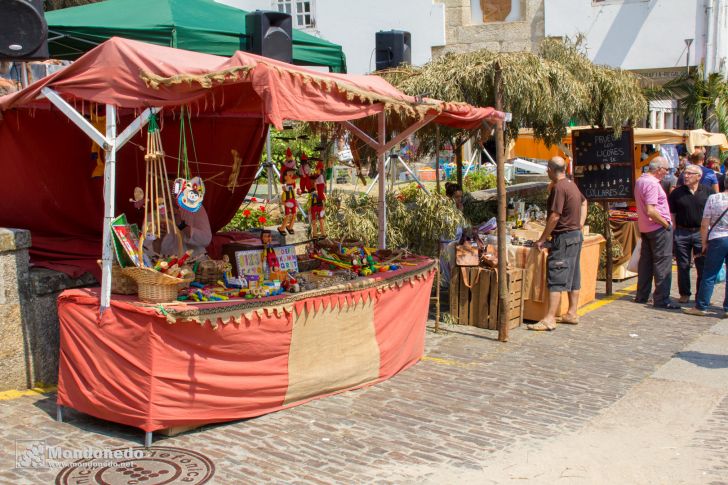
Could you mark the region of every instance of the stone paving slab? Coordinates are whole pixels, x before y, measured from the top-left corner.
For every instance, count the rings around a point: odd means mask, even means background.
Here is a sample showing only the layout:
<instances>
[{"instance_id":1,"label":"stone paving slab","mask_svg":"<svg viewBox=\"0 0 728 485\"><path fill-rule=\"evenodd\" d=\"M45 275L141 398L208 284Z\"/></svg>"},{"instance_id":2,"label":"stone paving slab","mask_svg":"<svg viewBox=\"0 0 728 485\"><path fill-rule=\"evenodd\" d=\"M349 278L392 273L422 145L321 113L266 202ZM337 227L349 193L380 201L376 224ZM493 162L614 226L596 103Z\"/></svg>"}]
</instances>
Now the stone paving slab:
<instances>
[{"instance_id":1,"label":"stone paving slab","mask_svg":"<svg viewBox=\"0 0 728 485\"><path fill-rule=\"evenodd\" d=\"M686 319L680 312L663 311L620 299L584 315L579 326L560 325L555 332L539 333L515 328L507 345L496 342L496 332L466 327L445 326L443 333L428 332L424 361L387 381L371 387L344 393L258 418L210 426L172 438L157 437L154 444L197 450L213 460L216 468L215 483L420 483L426 476L401 474L397 471L414 465L465 471L481 470L485 462L520 444L533 445L582 428L717 323L717 319L704 317ZM68 409L66 423L56 423L54 395L0 402L0 415L5 426L0 430L0 483L51 483L55 473L13 469L15 439L43 439L66 446L137 447L143 438L140 430L101 421ZM718 414L716 428L728 433L728 427ZM614 289L635 284L631 279ZM714 294L722 299L722 286Z\"/></svg>"},{"instance_id":2,"label":"stone paving slab","mask_svg":"<svg viewBox=\"0 0 728 485\"><path fill-rule=\"evenodd\" d=\"M655 372L654 377L663 379L696 383L709 387L728 390L728 336L718 335L711 331L699 337L687 346L685 350L679 352L663 366Z\"/></svg>"},{"instance_id":3,"label":"stone paving slab","mask_svg":"<svg viewBox=\"0 0 728 485\"><path fill-rule=\"evenodd\" d=\"M718 335L724 335L728 336L728 320L724 320L714 325L709 331L711 333Z\"/></svg>"}]
</instances>

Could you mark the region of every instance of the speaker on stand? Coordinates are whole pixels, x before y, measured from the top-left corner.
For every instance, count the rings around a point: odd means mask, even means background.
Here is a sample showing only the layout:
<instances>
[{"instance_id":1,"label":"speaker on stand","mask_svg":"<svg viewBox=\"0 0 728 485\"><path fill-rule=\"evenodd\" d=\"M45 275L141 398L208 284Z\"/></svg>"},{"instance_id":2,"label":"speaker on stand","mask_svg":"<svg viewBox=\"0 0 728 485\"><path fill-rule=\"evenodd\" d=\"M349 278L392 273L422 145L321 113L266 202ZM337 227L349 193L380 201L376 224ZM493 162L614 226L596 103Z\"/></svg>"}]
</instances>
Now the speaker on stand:
<instances>
[{"instance_id":1,"label":"speaker on stand","mask_svg":"<svg viewBox=\"0 0 728 485\"><path fill-rule=\"evenodd\" d=\"M380 70L399 66L401 63L411 64L411 35L409 32L396 30L380 31L375 33L376 70Z\"/></svg>"},{"instance_id":2,"label":"speaker on stand","mask_svg":"<svg viewBox=\"0 0 728 485\"><path fill-rule=\"evenodd\" d=\"M43 0L1 0L0 5L0 61L20 61L22 65L22 84L25 88L28 84L28 80L26 68L24 61L33 60L43 60L49 58L47 42L48 29L43 12Z\"/></svg>"},{"instance_id":3,"label":"speaker on stand","mask_svg":"<svg viewBox=\"0 0 728 485\"><path fill-rule=\"evenodd\" d=\"M42 60L48 58L48 48L47 43L48 27L44 17L42 0L3 0L0 4L0 59L7 60Z\"/></svg>"},{"instance_id":4,"label":"speaker on stand","mask_svg":"<svg viewBox=\"0 0 728 485\"><path fill-rule=\"evenodd\" d=\"M279 12L257 10L246 15L246 32L248 39L248 52L290 63L292 62L292 19L291 15Z\"/></svg>"},{"instance_id":5,"label":"speaker on stand","mask_svg":"<svg viewBox=\"0 0 728 485\"><path fill-rule=\"evenodd\" d=\"M247 51L253 53L288 63L292 63L292 19L291 15L279 12L257 10L246 15ZM268 184L268 200L273 199L273 185L277 171L273 165L271 151L271 136L269 127L266 140L266 160L261 166L256 175L256 179L264 169L266 172Z\"/></svg>"}]
</instances>

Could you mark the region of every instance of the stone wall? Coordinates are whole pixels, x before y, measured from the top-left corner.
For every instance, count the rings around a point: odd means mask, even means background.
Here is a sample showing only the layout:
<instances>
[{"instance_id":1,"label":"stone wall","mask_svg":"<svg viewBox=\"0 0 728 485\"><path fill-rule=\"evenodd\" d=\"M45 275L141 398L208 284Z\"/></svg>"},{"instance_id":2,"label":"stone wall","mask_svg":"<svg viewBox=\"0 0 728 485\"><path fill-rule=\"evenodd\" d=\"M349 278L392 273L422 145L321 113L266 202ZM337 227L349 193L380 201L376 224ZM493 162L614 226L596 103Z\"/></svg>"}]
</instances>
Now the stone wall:
<instances>
[{"instance_id":1,"label":"stone wall","mask_svg":"<svg viewBox=\"0 0 728 485\"><path fill-rule=\"evenodd\" d=\"M18 389L32 386L32 363L30 358L28 329L26 324L28 320L28 304L31 299L29 275L29 260L28 249L31 243L30 231L0 228L0 389Z\"/></svg>"},{"instance_id":2,"label":"stone wall","mask_svg":"<svg viewBox=\"0 0 728 485\"><path fill-rule=\"evenodd\" d=\"M97 281L88 273L77 280L62 273L40 268L30 268L28 249L31 245L30 231L25 230L0 228L0 390L19 389L57 384L59 344L59 330L56 300L59 293L67 288L95 285Z\"/></svg>"},{"instance_id":3,"label":"stone wall","mask_svg":"<svg viewBox=\"0 0 728 485\"><path fill-rule=\"evenodd\" d=\"M544 36L544 0L521 0L522 21L495 22L482 24L474 24L471 18L471 0L439 0L445 4L446 33L445 38L447 44L443 47L433 47L432 51L433 59L449 52L465 52L482 49L498 52L535 51Z\"/></svg>"}]
</instances>

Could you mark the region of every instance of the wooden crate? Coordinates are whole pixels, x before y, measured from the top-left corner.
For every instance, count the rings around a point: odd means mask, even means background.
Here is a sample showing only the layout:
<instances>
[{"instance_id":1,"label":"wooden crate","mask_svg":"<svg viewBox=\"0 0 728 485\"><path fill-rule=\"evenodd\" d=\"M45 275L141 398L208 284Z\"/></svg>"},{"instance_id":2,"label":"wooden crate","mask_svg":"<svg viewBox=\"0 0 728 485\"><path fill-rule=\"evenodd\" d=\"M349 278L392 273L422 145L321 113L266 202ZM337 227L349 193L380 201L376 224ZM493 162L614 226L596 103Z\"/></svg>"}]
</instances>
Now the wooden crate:
<instances>
[{"instance_id":1,"label":"wooden crate","mask_svg":"<svg viewBox=\"0 0 728 485\"><path fill-rule=\"evenodd\" d=\"M480 267L458 267L453 270L450 285L450 312L455 321L460 324L476 326L480 328L497 330L498 314L498 286L497 271ZM522 269L515 268L508 271L509 283L508 314L509 328L518 327L523 321L523 286L525 281Z\"/></svg>"},{"instance_id":2,"label":"wooden crate","mask_svg":"<svg viewBox=\"0 0 728 485\"><path fill-rule=\"evenodd\" d=\"M508 317L508 328L511 329L520 326L523 321L524 290L525 286L525 274L523 269L517 268L508 271L508 306L509 310ZM496 324L492 329L498 329Z\"/></svg>"}]
</instances>

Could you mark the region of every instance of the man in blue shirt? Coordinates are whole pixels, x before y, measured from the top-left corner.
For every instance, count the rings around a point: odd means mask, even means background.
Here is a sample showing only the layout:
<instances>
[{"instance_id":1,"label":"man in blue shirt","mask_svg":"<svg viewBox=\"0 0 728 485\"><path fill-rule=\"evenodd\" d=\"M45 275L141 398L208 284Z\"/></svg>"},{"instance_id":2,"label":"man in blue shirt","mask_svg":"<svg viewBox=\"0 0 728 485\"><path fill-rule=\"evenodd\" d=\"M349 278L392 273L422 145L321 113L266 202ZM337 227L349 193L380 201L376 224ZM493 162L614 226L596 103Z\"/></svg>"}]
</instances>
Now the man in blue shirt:
<instances>
[{"instance_id":1,"label":"man in blue shirt","mask_svg":"<svg viewBox=\"0 0 728 485\"><path fill-rule=\"evenodd\" d=\"M700 181L700 185L704 185L711 189L713 193L719 193L719 186L717 177L714 170L704 166L705 159L705 155L701 150L696 150L690 157L689 159L692 164L700 166L703 174ZM684 183L684 171L678 181L678 186L682 186Z\"/></svg>"}]
</instances>

